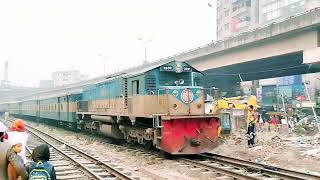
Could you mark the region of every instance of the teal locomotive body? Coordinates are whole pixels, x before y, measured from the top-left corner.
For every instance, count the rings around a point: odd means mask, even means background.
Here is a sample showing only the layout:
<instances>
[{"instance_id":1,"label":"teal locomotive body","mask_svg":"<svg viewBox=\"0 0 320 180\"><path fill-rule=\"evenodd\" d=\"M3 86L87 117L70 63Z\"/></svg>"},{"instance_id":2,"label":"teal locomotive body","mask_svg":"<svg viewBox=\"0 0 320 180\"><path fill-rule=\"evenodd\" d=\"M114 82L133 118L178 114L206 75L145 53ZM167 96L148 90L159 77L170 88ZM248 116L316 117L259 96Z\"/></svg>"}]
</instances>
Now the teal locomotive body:
<instances>
[{"instance_id":1,"label":"teal locomotive body","mask_svg":"<svg viewBox=\"0 0 320 180\"><path fill-rule=\"evenodd\" d=\"M18 102L3 104L0 105L0 110L9 112L14 115L39 120L47 123L66 126L82 131L88 131L105 135L113 138L125 140L129 142L141 144L147 147L154 147L171 154L196 154L211 151L217 144L221 117L227 118L219 114L205 114L205 96L204 89L201 84L202 73L198 71L185 62L169 61L163 62L159 61L111 75L93 83L88 84L84 87L81 87L81 92L76 93L66 89L58 91L49 91L44 94L31 96L26 100L22 99Z\"/></svg>"}]
</instances>

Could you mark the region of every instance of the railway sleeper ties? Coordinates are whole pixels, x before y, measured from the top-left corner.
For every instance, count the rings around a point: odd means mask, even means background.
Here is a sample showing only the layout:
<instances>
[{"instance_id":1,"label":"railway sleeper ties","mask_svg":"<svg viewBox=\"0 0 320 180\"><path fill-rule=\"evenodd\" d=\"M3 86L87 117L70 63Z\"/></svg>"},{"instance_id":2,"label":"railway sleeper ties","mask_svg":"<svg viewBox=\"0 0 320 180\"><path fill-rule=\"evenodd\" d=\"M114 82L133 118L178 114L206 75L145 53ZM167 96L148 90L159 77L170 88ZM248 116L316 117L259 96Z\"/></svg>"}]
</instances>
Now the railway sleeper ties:
<instances>
[{"instance_id":1,"label":"railway sleeper ties","mask_svg":"<svg viewBox=\"0 0 320 180\"><path fill-rule=\"evenodd\" d=\"M205 169L211 171L218 173L218 177L223 177L227 176L233 179L250 180L257 180L264 179L258 174L243 173L240 169L228 166L218 166L199 161L187 159L185 158L180 158L181 161L186 163L187 164Z\"/></svg>"},{"instance_id":2,"label":"railway sleeper ties","mask_svg":"<svg viewBox=\"0 0 320 180\"><path fill-rule=\"evenodd\" d=\"M72 161L84 171L95 179L105 179L106 177L111 178L112 175L117 179L129 180L134 179L140 179L137 177L132 178L125 173L127 172L122 172L123 168L117 169L116 165L107 164L104 160L100 160L100 159L95 157L89 153L85 152L79 148L69 145L64 142L45 133L32 127L28 126L28 131L42 141L46 143L58 152L68 159Z\"/></svg>"},{"instance_id":3,"label":"railway sleeper ties","mask_svg":"<svg viewBox=\"0 0 320 180\"><path fill-rule=\"evenodd\" d=\"M274 176L283 178L284 179L298 179L313 180L320 179L320 176L312 174L305 173L288 169L285 169L278 167L262 164L244 160L234 158L215 154L207 153L203 153L205 154L198 155L204 159L208 159L210 160L222 163L221 162L235 166L245 168L249 171L254 172L256 172L270 176Z\"/></svg>"}]
</instances>

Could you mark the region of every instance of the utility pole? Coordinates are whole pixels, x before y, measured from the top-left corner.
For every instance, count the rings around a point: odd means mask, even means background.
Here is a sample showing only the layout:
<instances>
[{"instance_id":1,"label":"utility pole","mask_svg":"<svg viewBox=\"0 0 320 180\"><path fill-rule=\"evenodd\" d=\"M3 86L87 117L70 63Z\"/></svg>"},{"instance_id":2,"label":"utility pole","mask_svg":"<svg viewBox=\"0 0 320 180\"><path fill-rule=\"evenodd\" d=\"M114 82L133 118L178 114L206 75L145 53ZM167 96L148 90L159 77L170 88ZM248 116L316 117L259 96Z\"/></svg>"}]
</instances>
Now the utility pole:
<instances>
[{"instance_id":1,"label":"utility pole","mask_svg":"<svg viewBox=\"0 0 320 180\"><path fill-rule=\"evenodd\" d=\"M147 63L147 43L151 42L151 40L146 40L142 38L138 37L138 40L143 41L144 47L144 59L143 64Z\"/></svg>"},{"instance_id":2,"label":"utility pole","mask_svg":"<svg viewBox=\"0 0 320 180\"><path fill-rule=\"evenodd\" d=\"M305 89L305 91L307 95L307 97L311 105L311 106L313 113L316 123L318 130L320 133L320 128L316 112L313 105L310 95L310 94L307 87L304 77L302 77L303 82Z\"/></svg>"},{"instance_id":3,"label":"utility pole","mask_svg":"<svg viewBox=\"0 0 320 180\"><path fill-rule=\"evenodd\" d=\"M99 57L101 57L103 61L103 75L106 75L106 63L107 57L102 55L103 54L99 54Z\"/></svg>"}]
</instances>

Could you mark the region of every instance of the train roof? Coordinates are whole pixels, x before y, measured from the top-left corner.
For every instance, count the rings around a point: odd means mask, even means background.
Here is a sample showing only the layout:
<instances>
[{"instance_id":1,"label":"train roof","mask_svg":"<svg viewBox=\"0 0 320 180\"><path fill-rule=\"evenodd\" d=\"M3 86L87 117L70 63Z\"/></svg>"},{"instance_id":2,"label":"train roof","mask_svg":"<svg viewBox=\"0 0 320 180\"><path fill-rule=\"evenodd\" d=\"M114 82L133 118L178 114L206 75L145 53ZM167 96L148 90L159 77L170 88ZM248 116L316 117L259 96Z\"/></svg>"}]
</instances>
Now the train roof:
<instances>
[{"instance_id":1,"label":"train roof","mask_svg":"<svg viewBox=\"0 0 320 180\"><path fill-rule=\"evenodd\" d=\"M90 86L90 85L102 83L118 77L130 77L138 75L159 67L168 63L175 62L180 62L188 65L193 68L192 69L193 71L201 73L201 72L197 70L187 63L186 62L178 61L171 59L162 59L160 60L140 65L130 68L114 73L107 75L101 76L91 79L63 86L53 88L46 90L39 91L27 96L26 96L18 98L16 99L26 101L28 100L43 99L60 96L81 93L83 89L84 88Z\"/></svg>"}]
</instances>

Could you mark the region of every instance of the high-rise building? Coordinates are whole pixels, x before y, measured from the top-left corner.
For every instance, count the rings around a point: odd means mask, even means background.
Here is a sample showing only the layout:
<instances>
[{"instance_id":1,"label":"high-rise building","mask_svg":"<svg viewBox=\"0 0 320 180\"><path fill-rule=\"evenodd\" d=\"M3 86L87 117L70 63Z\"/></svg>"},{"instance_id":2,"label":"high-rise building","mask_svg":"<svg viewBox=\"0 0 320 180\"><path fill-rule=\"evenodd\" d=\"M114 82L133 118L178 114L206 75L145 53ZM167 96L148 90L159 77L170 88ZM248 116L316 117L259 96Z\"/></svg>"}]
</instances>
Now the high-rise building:
<instances>
[{"instance_id":1,"label":"high-rise building","mask_svg":"<svg viewBox=\"0 0 320 180\"><path fill-rule=\"evenodd\" d=\"M259 16L258 10L259 10L259 0L217 0L217 36L218 40L222 40L238 33L240 33L253 28L258 24Z\"/></svg>"},{"instance_id":2,"label":"high-rise building","mask_svg":"<svg viewBox=\"0 0 320 180\"><path fill-rule=\"evenodd\" d=\"M298 14L312 8L311 4L315 5L312 7L317 7L315 6L317 5L312 2L316 0L260 0L259 15L259 23L263 25L272 22Z\"/></svg>"},{"instance_id":3,"label":"high-rise building","mask_svg":"<svg viewBox=\"0 0 320 180\"><path fill-rule=\"evenodd\" d=\"M308 10L313 9L320 6L320 0L217 0L217 39L222 40L229 37L260 26L301 13Z\"/></svg>"}]
</instances>

